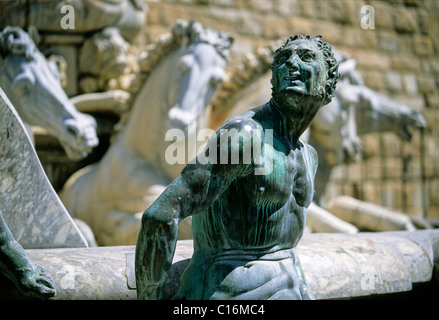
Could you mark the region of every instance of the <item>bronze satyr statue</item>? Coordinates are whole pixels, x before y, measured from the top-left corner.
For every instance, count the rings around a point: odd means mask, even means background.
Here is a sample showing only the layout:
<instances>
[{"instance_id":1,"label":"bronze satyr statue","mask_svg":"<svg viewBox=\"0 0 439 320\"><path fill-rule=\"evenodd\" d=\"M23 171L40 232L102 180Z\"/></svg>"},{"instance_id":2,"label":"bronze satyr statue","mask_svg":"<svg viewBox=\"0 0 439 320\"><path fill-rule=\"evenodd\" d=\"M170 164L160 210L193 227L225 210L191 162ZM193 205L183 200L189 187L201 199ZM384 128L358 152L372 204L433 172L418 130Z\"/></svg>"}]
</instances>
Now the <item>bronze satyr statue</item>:
<instances>
[{"instance_id":1,"label":"bronze satyr statue","mask_svg":"<svg viewBox=\"0 0 439 320\"><path fill-rule=\"evenodd\" d=\"M311 203L314 192L314 178L317 168L317 155L314 149L299 138L321 107L329 103L333 97L338 77L338 64L332 53L331 46L318 37L297 35L290 38L276 51L272 64L272 97L268 103L229 119L211 136L202 155L186 165L182 172L144 213L136 248L136 271L137 293L139 299L161 299L176 245L179 222L187 216L193 216L192 227L194 239L194 253L189 266L184 273L175 299L314 299L306 283L295 248L304 231L307 208ZM242 161L232 159L237 153ZM254 146L249 151L248 145Z\"/></svg>"}]
</instances>

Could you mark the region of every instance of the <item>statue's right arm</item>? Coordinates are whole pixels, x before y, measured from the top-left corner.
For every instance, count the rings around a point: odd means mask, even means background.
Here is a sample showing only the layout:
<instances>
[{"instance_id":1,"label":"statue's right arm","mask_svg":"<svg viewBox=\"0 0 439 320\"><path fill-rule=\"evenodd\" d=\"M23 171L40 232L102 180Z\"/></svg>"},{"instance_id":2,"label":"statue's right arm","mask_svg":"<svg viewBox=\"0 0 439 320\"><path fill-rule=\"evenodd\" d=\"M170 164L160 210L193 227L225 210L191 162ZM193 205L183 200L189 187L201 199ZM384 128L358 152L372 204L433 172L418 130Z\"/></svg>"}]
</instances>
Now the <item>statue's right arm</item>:
<instances>
[{"instance_id":1,"label":"statue's right arm","mask_svg":"<svg viewBox=\"0 0 439 320\"><path fill-rule=\"evenodd\" d=\"M141 227L136 247L136 282L138 299L161 299L163 287L166 281L168 271L171 266L178 235L178 223L189 215L199 214L208 208L214 201L218 199L236 177L248 174L252 171L252 164L219 164L221 162L202 164L197 161L193 164L188 164L183 170L180 176L172 182L151 206L143 213ZM237 145L230 145L230 140L220 141L219 136L212 136L203 152L213 151L212 147L217 149L217 156L219 160L221 150L228 148L229 154L234 151L242 153L244 142Z\"/></svg>"}]
</instances>

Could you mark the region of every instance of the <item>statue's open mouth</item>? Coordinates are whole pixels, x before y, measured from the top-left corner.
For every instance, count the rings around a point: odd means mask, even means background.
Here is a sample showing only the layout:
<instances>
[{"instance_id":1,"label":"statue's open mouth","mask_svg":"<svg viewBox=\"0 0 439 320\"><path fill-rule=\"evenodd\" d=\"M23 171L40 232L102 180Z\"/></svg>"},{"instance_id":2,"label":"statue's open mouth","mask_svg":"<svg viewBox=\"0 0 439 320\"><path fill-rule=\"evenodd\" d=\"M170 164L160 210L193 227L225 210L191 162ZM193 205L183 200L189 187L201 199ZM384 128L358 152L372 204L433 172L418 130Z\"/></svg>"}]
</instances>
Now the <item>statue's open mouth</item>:
<instances>
[{"instance_id":1,"label":"statue's open mouth","mask_svg":"<svg viewBox=\"0 0 439 320\"><path fill-rule=\"evenodd\" d=\"M298 81L303 82L302 79L302 75L298 72L292 72L294 73L289 73L285 78L286 81L293 83Z\"/></svg>"}]
</instances>

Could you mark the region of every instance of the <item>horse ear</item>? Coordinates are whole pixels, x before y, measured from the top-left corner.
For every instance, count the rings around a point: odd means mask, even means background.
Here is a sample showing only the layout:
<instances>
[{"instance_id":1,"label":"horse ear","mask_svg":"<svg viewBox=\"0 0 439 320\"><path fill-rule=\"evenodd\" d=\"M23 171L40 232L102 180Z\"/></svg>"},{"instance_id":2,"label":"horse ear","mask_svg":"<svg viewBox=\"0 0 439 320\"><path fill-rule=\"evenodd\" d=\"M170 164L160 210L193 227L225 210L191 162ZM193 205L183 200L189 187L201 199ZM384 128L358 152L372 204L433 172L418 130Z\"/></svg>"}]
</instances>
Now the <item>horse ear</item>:
<instances>
[{"instance_id":1,"label":"horse ear","mask_svg":"<svg viewBox=\"0 0 439 320\"><path fill-rule=\"evenodd\" d=\"M41 36L40 36L38 31L36 27L32 25L28 27L28 31L27 31L29 35L34 42L37 47L41 40Z\"/></svg>"}]
</instances>

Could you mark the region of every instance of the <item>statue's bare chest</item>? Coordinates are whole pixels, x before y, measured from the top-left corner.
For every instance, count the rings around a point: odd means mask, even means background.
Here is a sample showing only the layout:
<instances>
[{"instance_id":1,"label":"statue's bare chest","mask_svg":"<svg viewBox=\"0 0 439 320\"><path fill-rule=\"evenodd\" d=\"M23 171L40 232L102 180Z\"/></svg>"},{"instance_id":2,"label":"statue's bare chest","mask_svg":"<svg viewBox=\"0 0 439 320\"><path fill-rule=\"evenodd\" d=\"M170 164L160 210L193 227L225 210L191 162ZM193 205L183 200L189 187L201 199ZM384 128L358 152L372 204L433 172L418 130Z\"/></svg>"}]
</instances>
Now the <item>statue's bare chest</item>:
<instances>
[{"instance_id":1,"label":"statue's bare chest","mask_svg":"<svg viewBox=\"0 0 439 320\"><path fill-rule=\"evenodd\" d=\"M300 148L291 149L284 147L278 147L274 148L270 145L264 147L264 158L265 174L258 175L253 173L254 177L249 177L245 187L250 201L272 205L281 206L289 202L293 202L301 207L305 207L309 205L312 199L314 191L313 177L308 150L303 144ZM254 180L253 184L249 181Z\"/></svg>"}]
</instances>

